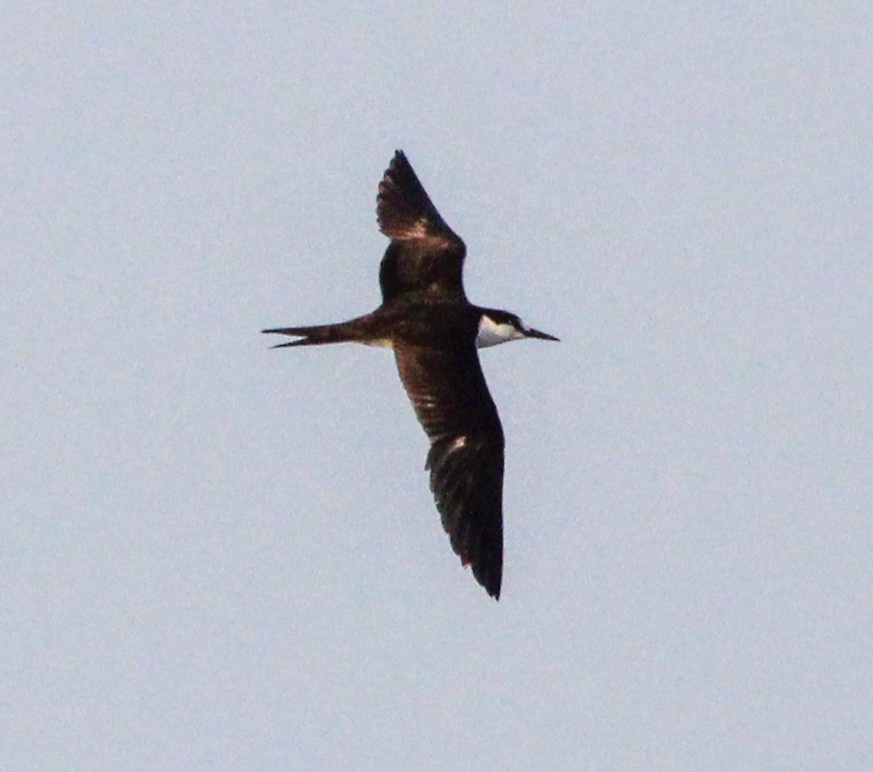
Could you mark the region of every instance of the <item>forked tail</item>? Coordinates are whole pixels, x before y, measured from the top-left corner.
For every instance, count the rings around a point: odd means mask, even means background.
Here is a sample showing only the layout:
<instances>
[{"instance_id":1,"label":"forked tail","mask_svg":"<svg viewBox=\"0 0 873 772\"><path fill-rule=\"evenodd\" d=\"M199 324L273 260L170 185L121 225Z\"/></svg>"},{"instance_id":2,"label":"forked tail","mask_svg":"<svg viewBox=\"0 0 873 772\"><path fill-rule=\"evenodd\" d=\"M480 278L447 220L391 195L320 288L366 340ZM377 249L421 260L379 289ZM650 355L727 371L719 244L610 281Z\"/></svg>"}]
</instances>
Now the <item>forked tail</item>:
<instances>
[{"instance_id":1,"label":"forked tail","mask_svg":"<svg viewBox=\"0 0 873 772\"><path fill-rule=\"evenodd\" d=\"M262 331L262 333L295 336L300 339L274 345L273 348L307 345L317 345L342 342L349 342L359 340L360 336L351 321L337 324L314 326L292 327L268 329Z\"/></svg>"}]
</instances>

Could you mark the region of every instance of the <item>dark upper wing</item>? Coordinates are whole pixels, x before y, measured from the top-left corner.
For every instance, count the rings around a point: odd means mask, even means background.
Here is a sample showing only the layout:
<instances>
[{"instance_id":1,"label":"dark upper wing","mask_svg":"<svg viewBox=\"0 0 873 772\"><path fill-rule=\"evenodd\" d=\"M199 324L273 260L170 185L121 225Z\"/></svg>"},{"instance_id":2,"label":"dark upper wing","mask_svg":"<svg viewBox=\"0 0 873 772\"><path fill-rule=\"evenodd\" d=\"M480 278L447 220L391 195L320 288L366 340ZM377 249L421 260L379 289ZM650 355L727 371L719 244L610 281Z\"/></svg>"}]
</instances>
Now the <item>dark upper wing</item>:
<instances>
[{"instance_id":1,"label":"dark upper wing","mask_svg":"<svg viewBox=\"0 0 873 772\"><path fill-rule=\"evenodd\" d=\"M474 576L490 595L499 598L502 575L503 536L502 531L502 496L504 465L504 436L495 405L488 391L473 343L467 346L450 349L395 345L395 354L400 376L418 418L431 441L426 466L430 471L430 485L452 547L464 565L471 565Z\"/></svg>"},{"instance_id":2,"label":"dark upper wing","mask_svg":"<svg viewBox=\"0 0 873 772\"><path fill-rule=\"evenodd\" d=\"M380 283L384 301L388 301L404 293L422 291L435 286L442 292L454 292L463 296L462 269L465 252L464 243L446 224L430 200L403 152L397 150L380 184L377 199L377 218L381 232L392 239L380 266Z\"/></svg>"}]
</instances>

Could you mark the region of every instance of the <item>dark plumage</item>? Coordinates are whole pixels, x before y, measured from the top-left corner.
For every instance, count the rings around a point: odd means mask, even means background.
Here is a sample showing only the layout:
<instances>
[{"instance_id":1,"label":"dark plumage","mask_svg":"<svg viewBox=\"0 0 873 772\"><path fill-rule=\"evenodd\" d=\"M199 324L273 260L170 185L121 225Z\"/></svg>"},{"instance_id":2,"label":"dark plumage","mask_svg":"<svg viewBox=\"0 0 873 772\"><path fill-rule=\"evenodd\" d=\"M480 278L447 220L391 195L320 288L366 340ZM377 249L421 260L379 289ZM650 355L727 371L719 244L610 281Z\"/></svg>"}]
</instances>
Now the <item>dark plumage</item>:
<instances>
[{"instance_id":1,"label":"dark plumage","mask_svg":"<svg viewBox=\"0 0 873 772\"><path fill-rule=\"evenodd\" d=\"M500 598L503 558L502 499L504 464L504 434L479 363L477 348L526 337L555 340L553 336L528 328L514 313L474 306L467 301L461 280L466 246L439 215L404 154L397 150L379 186L376 214L381 232L392 239L379 266L383 304L372 313L339 324L264 330L300 338L277 347L349 342L388 346L394 349L399 374L417 416L431 443L425 467L430 471L430 486L452 547L491 596Z\"/></svg>"}]
</instances>

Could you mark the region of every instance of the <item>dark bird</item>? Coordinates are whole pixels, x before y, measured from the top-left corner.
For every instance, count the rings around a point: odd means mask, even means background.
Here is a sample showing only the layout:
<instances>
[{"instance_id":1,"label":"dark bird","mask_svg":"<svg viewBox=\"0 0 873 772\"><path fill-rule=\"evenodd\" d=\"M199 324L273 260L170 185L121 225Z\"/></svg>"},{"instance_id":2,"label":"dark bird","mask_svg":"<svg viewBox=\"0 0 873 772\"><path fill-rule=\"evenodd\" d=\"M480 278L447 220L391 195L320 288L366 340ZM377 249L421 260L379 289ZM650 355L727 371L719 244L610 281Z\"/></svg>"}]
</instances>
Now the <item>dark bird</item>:
<instances>
[{"instance_id":1,"label":"dark bird","mask_svg":"<svg viewBox=\"0 0 873 772\"><path fill-rule=\"evenodd\" d=\"M464 566L470 565L477 581L497 600L501 590L503 553L502 502L504 467L504 435L498 414L485 382L476 349L524 338L559 339L526 326L517 315L503 310L475 306L468 301L463 288L462 272L466 249L463 241L452 231L435 208L403 152L397 150L379 185L377 200L377 219L381 232L391 240L379 267L382 304L373 312L345 322L328 325L269 329L262 332L298 337L275 347L301 346L348 342L393 348L402 383L430 443L425 468L430 471L430 486L452 547Z\"/></svg>"}]
</instances>

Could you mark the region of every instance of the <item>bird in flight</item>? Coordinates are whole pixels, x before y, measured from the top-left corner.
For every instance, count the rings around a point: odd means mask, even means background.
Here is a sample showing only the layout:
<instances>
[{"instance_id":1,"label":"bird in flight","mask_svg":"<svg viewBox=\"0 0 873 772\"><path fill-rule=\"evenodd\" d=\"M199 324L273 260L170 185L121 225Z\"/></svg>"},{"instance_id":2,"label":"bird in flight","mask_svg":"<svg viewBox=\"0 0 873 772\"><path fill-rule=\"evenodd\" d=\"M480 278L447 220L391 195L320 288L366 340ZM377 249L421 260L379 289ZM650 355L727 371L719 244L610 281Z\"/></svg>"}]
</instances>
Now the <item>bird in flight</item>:
<instances>
[{"instance_id":1,"label":"bird in flight","mask_svg":"<svg viewBox=\"0 0 873 772\"><path fill-rule=\"evenodd\" d=\"M556 341L556 337L530 328L514 313L470 304L461 282L466 245L441 218L403 152L397 150L378 188L377 219L380 231L391 240L380 265L381 305L371 313L338 324L274 328L262 332L296 337L274 348L348 342L393 348L399 374L418 419L431 442L425 467L430 473L430 487L454 552L491 596L498 600L501 590L503 555L502 503L504 468L504 433L478 359L477 349L528 337Z\"/></svg>"}]
</instances>

